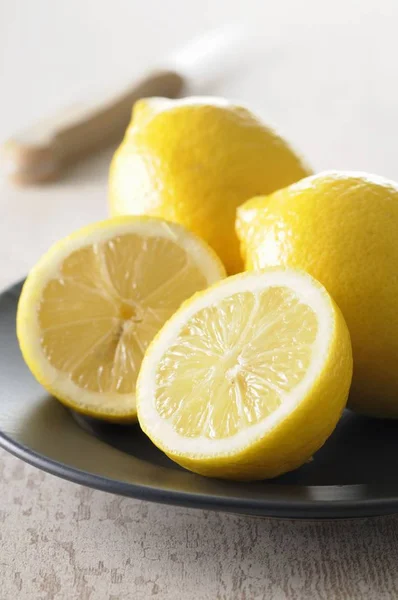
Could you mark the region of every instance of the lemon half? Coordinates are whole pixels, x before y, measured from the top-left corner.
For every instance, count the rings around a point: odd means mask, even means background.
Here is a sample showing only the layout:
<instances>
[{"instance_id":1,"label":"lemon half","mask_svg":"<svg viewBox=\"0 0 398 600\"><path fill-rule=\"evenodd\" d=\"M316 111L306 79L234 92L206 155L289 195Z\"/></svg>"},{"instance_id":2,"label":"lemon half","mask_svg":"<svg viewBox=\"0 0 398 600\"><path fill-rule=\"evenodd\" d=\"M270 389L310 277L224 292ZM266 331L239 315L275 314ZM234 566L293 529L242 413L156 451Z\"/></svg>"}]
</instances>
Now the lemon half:
<instances>
[{"instance_id":1,"label":"lemon half","mask_svg":"<svg viewBox=\"0 0 398 600\"><path fill-rule=\"evenodd\" d=\"M151 343L144 358L137 384L137 408L140 425L154 443L176 462L191 470L204 475L245 480L274 477L301 465L322 445L333 430L346 403L352 375L352 357L349 333L341 312L323 287L315 280L303 272L280 269L254 273L247 273L228 278L189 299L165 325Z\"/></svg>"},{"instance_id":2,"label":"lemon half","mask_svg":"<svg viewBox=\"0 0 398 600\"><path fill-rule=\"evenodd\" d=\"M134 419L136 415L135 391L136 381L144 352L154 335L185 299L223 277L225 272L220 260L206 244L180 226L154 218L122 217L98 223L82 229L53 246L30 273L23 288L18 307L17 322L17 333L23 355L33 374L44 387L61 401L79 412L110 420Z\"/></svg>"}]
</instances>

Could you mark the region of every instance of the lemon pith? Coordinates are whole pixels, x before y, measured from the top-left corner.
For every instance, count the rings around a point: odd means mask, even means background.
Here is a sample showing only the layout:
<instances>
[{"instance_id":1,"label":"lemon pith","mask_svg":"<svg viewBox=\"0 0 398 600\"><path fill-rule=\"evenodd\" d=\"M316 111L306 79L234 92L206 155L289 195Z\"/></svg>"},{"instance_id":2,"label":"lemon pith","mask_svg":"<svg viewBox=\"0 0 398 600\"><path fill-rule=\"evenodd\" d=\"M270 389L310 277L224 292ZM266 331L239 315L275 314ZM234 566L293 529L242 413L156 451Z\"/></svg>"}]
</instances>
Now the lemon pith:
<instances>
[{"instance_id":1,"label":"lemon pith","mask_svg":"<svg viewBox=\"0 0 398 600\"><path fill-rule=\"evenodd\" d=\"M380 417L398 417L398 371L395 364L398 354L398 314L396 308L398 285L396 273L398 261L398 185L381 177L363 173L330 171L316 175L266 197L256 197L238 208L237 229L247 269L255 269L278 265L304 269L319 280L334 298L342 311L350 331L354 358L354 374L349 403L357 411Z\"/></svg>"},{"instance_id":2,"label":"lemon pith","mask_svg":"<svg viewBox=\"0 0 398 600\"><path fill-rule=\"evenodd\" d=\"M244 274L231 277L186 301L156 336L146 352L137 384L137 410L141 426L154 443L178 463L200 474L237 479L257 479L275 476L302 464L322 445L335 426L345 405L351 379L352 361L349 334L339 309L321 286L306 274L287 270L272 270L264 273Z\"/></svg>"},{"instance_id":3,"label":"lemon pith","mask_svg":"<svg viewBox=\"0 0 398 600\"><path fill-rule=\"evenodd\" d=\"M238 205L257 193L269 193L304 177L312 172L286 141L271 128L266 126L248 110L222 99L208 98L192 98L177 100L151 98L141 100L135 104L131 123L122 142L113 159L110 171L109 194L111 214L148 214L180 223L200 236L210 244L221 258L230 273L241 271L243 267L236 235L234 230L235 212Z\"/></svg>"},{"instance_id":4,"label":"lemon pith","mask_svg":"<svg viewBox=\"0 0 398 600\"><path fill-rule=\"evenodd\" d=\"M135 418L135 386L142 357L148 344L164 322L187 297L224 276L224 270L220 261L204 243L181 227L153 218L123 217L98 223L83 229L55 245L39 262L28 277L21 294L17 318L17 333L23 355L32 372L45 388L64 403L81 412L109 419L119 420Z\"/></svg>"}]
</instances>

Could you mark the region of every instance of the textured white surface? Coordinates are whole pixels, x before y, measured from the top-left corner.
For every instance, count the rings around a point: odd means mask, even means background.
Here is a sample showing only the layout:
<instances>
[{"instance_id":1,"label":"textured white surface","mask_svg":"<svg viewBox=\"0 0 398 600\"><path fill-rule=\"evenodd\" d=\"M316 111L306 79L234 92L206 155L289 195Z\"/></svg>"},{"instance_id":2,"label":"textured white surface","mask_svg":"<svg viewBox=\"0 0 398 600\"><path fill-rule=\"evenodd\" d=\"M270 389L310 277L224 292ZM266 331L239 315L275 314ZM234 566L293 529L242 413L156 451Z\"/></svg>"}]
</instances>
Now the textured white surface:
<instances>
[{"instance_id":1,"label":"textured white surface","mask_svg":"<svg viewBox=\"0 0 398 600\"><path fill-rule=\"evenodd\" d=\"M337 168L366 170L397 179L398 99L396 72L398 7L395 0L336 0L332 2L282 0L275 2L224 0L211 1L155 0L70 0L66 3L47 0L0 0L0 138L72 101L91 88L120 82L201 30L226 21L256 22L263 48L252 61L205 91L239 97L258 109L267 119L277 122L317 168ZM383 600L398 598L398 519L394 517L348 522L307 523L254 519L150 504L109 496L49 476L0 451L0 600L145 600L152 597L164 600ZM19 189L0 183L0 283L2 287L22 276L50 243L79 226L106 215L106 181L110 152L71 170L61 182L43 187Z\"/></svg>"},{"instance_id":2,"label":"textured white surface","mask_svg":"<svg viewBox=\"0 0 398 600\"><path fill-rule=\"evenodd\" d=\"M112 496L55 479L0 451L0 469L2 488L0 505L1 541L0 570L0 600L59 600L147 600L152 597L161 600L344 600L395 600L398 596L398 517L342 522L319 523L269 520L156 505Z\"/></svg>"}]
</instances>

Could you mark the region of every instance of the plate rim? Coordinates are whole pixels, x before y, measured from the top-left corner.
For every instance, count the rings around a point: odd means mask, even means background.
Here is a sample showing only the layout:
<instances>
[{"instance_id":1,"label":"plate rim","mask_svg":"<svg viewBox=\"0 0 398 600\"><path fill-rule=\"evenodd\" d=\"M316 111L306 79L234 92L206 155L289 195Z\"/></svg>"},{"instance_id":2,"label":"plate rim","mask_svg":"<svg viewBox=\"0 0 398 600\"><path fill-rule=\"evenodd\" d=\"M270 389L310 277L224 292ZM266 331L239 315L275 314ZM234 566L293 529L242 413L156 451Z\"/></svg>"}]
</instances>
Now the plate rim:
<instances>
[{"instance_id":1,"label":"plate rim","mask_svg":"<svg viewBox=\"0 0 398 600\"><path fill-rule=\"evenodd\" d=\"M269 488L274 493L278 491L283 492L283 498L275 499L265 492L263 497L241 497L207 493L190 492L185 490L175 490L157 486L123 481L86 471L53 459L17 441L0 429L0 447L27 463L47 473L77 484L114 494L152 502L194 508L268 517L299 519L332 519L374 516L398 513L398 484L373 484L315 485L276 484ZM341 492L340 497L335 499L313 498L304 499L285 496L299 490L321 490L325 493L328 489ZM17 302L24 278L0 291L0 297L10 293ZM366 485L369 489L363 497L358 498L358 493Z\"/></svg>"},{"instance_id":2,"label":"plate rim","mask_svg":"<svg viewBox=\"0 0 398 600\"><path fill-rule=\"evenodd\" d=\"M294 499L244 498L232 498L227 496L195 493L167 489L155 486L125 482L82 470L50 458L14 440L2 431L0 431L0 447L21 460L45 472L72 483L113 494L156 503L200 509L279 518L296 519L334 519L378 516L398 513L398 490L389 495L378 496L373 495L362 499L351 499L329 500L311 499L306 501ZM366 484L312 486L302 486L286 484L276 484L281 488L286 489L305 488L326 490L328 488L352 491ZM383 485L372 485L372 489L384 489ZM274 492L277 486L272 486Z\"/></svg>"}]
</instances>

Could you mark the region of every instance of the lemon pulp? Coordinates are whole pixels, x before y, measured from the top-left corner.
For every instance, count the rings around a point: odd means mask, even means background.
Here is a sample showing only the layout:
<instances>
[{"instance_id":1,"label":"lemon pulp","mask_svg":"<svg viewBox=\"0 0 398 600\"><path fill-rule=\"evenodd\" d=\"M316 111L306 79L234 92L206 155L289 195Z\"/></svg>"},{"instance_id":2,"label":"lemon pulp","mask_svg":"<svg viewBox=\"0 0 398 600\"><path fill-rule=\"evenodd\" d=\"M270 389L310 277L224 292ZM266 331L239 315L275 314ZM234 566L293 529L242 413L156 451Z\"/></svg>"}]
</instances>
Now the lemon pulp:
<instances>
[{"instance_id":1,"label":"lemon pulp","mask_svg":"<svg viewBox=\"0 0 398 600\"><path fill-rule=\"evenodd\" d=\"M77 386L94 392L115 391L122 393L130 393L134 391L139 368L147 346L160 327L187 296L206 286L206 279L199 269L190 263L185 252L170 240L159 238L145 238L136 234L128 234L74 251L62 264L58 276L49 281L44 290L38 310L39 323L42 332L41 343L45 355L50 363L59 371L66 372ZM168 261L162 260L166 254Z\"/></svg>"},{"instance_id":2,"label":"lemon pulp","mask_svg":"<svg viewBox=\"0 0 398 600\"><path fill-rule=\"evenodd\" d=\"M169 420L180 435L195 437L223 438L234 435L239 431L261 421L282 404L287 393L301 382L311 361L312 347L318 329L316 315L310 307L299 300L290 289L279 287L273 287L257 294L247 292L237 293L221 301L217 306L203 309L183 328L173 344L162 357L156 373L157 398L156 407L159 415Z\"/></svg>"}]
</instances>

